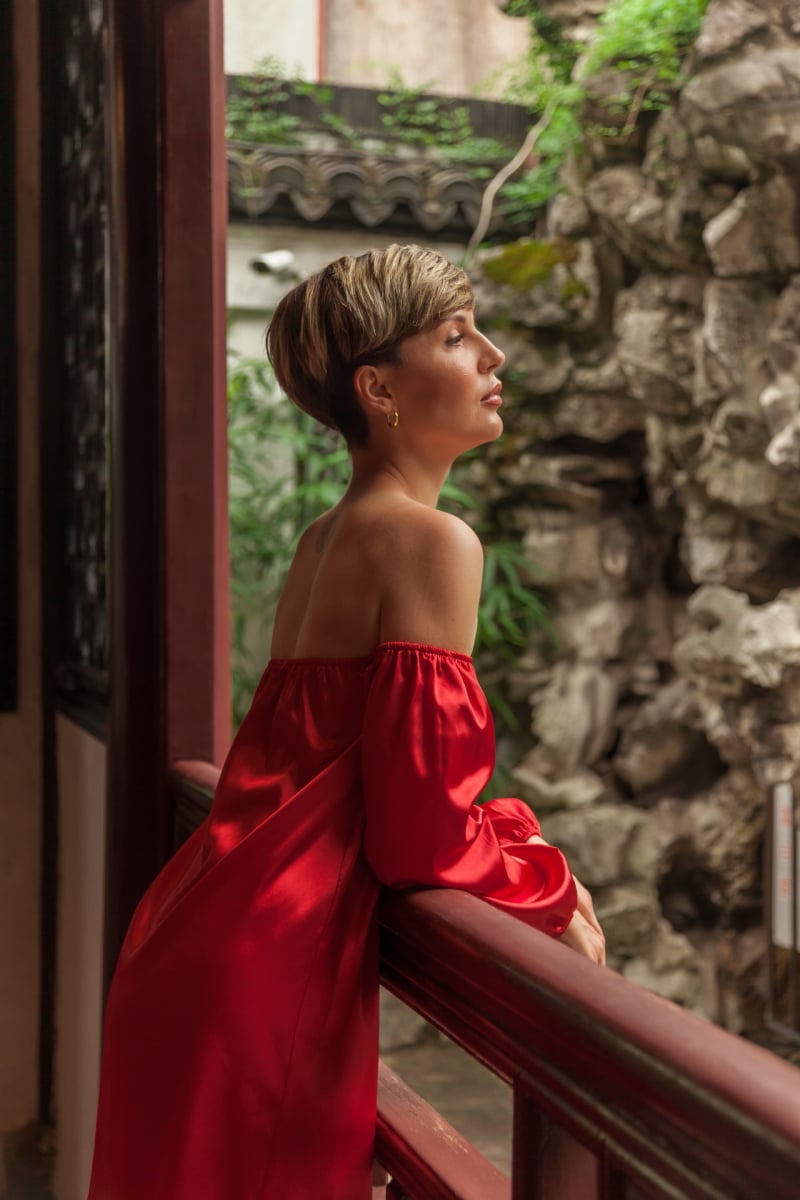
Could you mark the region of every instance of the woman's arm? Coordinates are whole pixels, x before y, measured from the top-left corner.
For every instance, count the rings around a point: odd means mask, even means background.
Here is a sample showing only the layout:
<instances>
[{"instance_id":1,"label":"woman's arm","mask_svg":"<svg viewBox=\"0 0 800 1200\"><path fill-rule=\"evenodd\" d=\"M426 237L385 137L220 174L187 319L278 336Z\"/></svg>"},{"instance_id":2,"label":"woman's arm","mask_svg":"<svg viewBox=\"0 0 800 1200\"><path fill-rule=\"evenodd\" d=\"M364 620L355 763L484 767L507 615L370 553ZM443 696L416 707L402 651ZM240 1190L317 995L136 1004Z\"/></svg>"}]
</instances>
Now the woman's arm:
<instances>
[{"instance_id":1,"label":"woman's arm","mask_svg":"<svg viewBox=\"0 0 800 1200\"><path fill-rule=\"evenodd\" d=\"M379 628L381 641L410 641L470 654L474 643L483 567L483 550L478 537L467 524L455 516L413 502L401 510L386 537L379 566L381 579Z\"/></svg>"},{"instance_id":2,"label":"woman's arm","mask_svg":"<svg viewBox=\"0 0 800 1200\"><path fill-rule=\"evenodd\" d=\"M385 558L385 580L380 602L380 641L410 641L471 654L476 628L483 565L483 551L479 540L472 529L455 516L412 504L403 514L406 519L386 544L391 551ZM605 963L604 938L587 889L576 880L577 908L561 938L563 942L597 963ZM538 834L526 839L529 844L549 845ZM490 805L483 814L491 820Z\"/></svg>"}]
</instances>

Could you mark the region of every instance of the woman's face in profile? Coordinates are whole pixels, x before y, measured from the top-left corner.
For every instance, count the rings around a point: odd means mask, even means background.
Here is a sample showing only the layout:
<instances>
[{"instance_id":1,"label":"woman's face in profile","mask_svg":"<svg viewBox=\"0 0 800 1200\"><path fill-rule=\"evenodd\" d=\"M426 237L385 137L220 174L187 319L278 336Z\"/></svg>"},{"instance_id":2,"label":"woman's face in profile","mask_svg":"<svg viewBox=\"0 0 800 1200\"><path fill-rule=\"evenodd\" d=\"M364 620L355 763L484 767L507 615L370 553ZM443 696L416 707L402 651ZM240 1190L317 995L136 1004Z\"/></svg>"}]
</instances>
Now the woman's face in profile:
<instances>
[{"instance_id":1,"label":"woman's face in profile","mask_svg":"<svg viewBox=\"0 0 800 1200\"><path fill-rule=\"evenodd\" d=\"M439 438L457 453L497 438L504 428L499 414L501 385L496 373L506 357L475 325L473 310L464 308L458 310L429 329L405 339L401 344L402 363L388 369L404 436L412 436L418 431L429 437Z\"/></svg>"}]
</instances>

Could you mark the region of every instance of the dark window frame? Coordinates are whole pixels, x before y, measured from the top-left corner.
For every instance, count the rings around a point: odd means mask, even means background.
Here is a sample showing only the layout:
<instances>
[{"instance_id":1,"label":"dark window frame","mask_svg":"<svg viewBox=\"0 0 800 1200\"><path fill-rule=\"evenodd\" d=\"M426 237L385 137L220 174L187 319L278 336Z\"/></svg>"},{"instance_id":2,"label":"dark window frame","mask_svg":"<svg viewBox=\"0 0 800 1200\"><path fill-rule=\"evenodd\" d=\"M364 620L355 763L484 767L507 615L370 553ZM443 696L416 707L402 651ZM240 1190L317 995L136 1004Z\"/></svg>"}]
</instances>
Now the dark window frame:
<instances>
[{"instance_id":1,"label":"dark window frame","mask_svg":"<svg viewBox=\"0 0 800 1200\"><path fill-rule=\"evenodd\" d=\"M18 704L18 605L19 593L18 498L17 397L18 377L16 355L16 273L15 120L13 62L13 5L0 5L0 61L6 69L0 70L0 161L4 162L6 174L5 186L0 189L0 260L4 268L0 275L0 712L15 712Z\"/></svg>"}]
</instances>

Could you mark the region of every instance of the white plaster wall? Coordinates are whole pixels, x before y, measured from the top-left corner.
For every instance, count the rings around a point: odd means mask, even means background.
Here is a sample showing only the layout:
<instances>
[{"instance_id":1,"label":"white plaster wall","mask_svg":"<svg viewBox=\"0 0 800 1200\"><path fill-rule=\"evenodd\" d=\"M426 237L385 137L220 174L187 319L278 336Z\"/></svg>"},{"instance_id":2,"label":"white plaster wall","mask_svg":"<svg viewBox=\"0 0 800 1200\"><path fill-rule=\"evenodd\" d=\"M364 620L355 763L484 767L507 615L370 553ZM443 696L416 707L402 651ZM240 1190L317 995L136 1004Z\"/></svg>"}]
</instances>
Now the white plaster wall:
<instances>
[{"instance_id":1,"label":"white plaster wall","mask_svg":"<svg viewBox=\"0 0 800 1200\"><path fill-rule=\"evenodd\" d=\"M320 0L224 0L224 61L226 74L244 74L252 72L259 59L267 55L278 58L286 69L287 74L311 81L318 80L319 16Z\"/></svg>"},{"instance_id":2,"label":"white plaster wall","mask_svg":"<svg viewBox=\"0 0 800 1200\"><path fill-rule=\"evenodd\" d=\"M106 811L106 750L104 744L61 715L57 719L59 798L59 830L58 935L56 995L55 1110L58 1133L55 1185L56 1200L84 1200L88 1189L97 1101L102 1025L103 985L103 935Z\"/></svg>"},{"instance_id":3,"label":"white plaster wall","mask_svg":"<svg viewBox=\"0 0 800 1200\"><path fill-rule=\"evenodd\" d=\"M227 297L229 328L228 345L240 353L253 357L264 355L264 336L268 319L282 295L303 278L326 265L330 260L345 254L357 255L376 247L384 247L394 242L415 242L433 246L455 262L463 256L465 248L463 243L431 243L420 237L406 237L364 229L330 230L311 227L251 225L231 222L228 227L227 272ZM289 249L294 256L297 279L286 279L256 273L249 264L258 254Z\"/></svg>"},{"instance_id":4,"label":"white plaster wall","mask_svg":"<svg viewBox=\"0 0 800 1200\"><path fill-rule=\"evenodd\" d=\"M327 78L335 83L382 87L392 70L397 70L406 84L449 95L468 96L485 83L497 69L524 56L529 43L529 27L526 17L507 17L493 0L378 0L329 0L327 27ZM499 93L496 86L481 94Z\"/></svg>"},{"instance_id":5,"label":"white plaster wall","mask_svg":"<svg viewBox=\"0 0 800 1200\"><path fill-rule=\"evenodd\" d=\"M530 43L527 19L507 17L493 0L337 0L224 0L225 68L227 74L250 73L259 58L267 54L279 58L289 73L311 81L319 78L320 13L324 18L323 43L324 77L328 82L369 86L384 86L392 70L398 71L406 84L444 94L469 96L498 69L522 57ZM483 94L500 94L497 86Z\"/></svg>"},{"instance_id":6,"label":"white plaster wall","mask_svg":"<svg viewBox=\"0 0 800 1200\"><path fill-rule=\"evenodd\" d=\"M18 705L16 713L0 714L0 1082L0 1134L22 1127L36 1118L38 1105L38 1038L40 975L41 764L38 413L39 327L38 264L39 184L37 147L39 139L37 5L16 0L14 15L14 49L18 123L16 169L17 241L19 260L26 268L18 273L17 294L19 523L18 528L19 601L18 608Z\"/></svg>"}]
</instances>

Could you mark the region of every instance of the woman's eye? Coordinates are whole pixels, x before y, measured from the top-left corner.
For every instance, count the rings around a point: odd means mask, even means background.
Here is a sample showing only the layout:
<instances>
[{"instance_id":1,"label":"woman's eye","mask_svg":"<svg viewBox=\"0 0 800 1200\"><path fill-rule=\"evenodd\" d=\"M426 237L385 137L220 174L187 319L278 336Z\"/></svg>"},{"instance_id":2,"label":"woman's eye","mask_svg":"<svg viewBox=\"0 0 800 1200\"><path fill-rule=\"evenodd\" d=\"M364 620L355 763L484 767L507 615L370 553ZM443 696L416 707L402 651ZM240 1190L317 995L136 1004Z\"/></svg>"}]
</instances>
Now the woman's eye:
<instances>
[{"instance_id":1,"label":"woman's eye","mask_svg":"<svg viewBox=\"0 0 800 1200\"><path fill-rule=\"evenodd\" d=\"M456 334L452 335L446 339L446 345L451 346L459 345L463 340L464 336L461 332Z\"/></svg>"}]
</instances>

